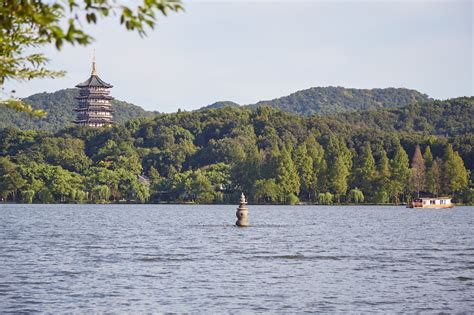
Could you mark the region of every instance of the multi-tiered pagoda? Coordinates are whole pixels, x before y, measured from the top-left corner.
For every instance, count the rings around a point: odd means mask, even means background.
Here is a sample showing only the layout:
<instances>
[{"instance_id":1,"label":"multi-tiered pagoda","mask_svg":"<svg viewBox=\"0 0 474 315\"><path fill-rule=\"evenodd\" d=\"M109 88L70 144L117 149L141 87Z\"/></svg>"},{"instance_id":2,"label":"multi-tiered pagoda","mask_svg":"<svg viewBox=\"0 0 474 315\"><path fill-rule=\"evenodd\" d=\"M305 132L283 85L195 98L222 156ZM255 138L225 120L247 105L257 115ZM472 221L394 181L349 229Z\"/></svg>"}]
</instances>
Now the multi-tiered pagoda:
<instances>
[{"instance_id":1,"label":"multi-tiered pagoda","mask_svg":"<svg viewBox=\"0 0 474 315\"><path fill-rule=\"evenodd\" d=\"M109 125L113 124L113 118L112 113L113 111L111 101L114 97L109 96L109 89L113 87L113 86L105 82L98 77L96 69L95 57L92 66L92 73L89 79L82 83L75 86L79 89L79 94L76 98L78 101L78 106L73 110L77 113L74 121L77 125L95 127L109 126Z\"/></svg>"}]
</instances>

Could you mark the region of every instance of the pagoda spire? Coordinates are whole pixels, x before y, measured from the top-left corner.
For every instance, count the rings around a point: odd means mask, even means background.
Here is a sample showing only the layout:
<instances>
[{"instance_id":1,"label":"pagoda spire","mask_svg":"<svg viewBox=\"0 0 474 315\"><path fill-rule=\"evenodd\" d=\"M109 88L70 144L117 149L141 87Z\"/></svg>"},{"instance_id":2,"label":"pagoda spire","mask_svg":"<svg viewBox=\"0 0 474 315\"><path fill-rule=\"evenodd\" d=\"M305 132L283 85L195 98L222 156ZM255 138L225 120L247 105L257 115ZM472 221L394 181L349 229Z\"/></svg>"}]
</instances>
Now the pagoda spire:
<instances>
[{"instance_id":1,"label":"pagoda spire","mask_svg":"<svg viewBox=\"0 0 474 315\"><path fill-rule=\"evenodd\" d=\"M95 54L95 50L94 48L93 54L92 69L92 75L97 75L96 66L96 59Z\"/></svg>"}]
</instances>

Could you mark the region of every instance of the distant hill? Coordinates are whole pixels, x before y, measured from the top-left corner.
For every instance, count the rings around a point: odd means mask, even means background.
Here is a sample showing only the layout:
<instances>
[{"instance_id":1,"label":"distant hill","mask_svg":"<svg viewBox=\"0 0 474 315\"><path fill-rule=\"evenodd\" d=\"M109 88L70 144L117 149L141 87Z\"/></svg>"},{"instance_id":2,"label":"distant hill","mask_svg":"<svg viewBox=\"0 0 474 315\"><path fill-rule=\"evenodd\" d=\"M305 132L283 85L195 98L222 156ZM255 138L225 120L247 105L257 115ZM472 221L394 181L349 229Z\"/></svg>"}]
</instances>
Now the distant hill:
<instances>
[{"instance_id":1,"label":"distant hill","mask_svg":"<svg viewBox=\"0 0 474 315\"><path fill-rule=\"evenodd\" d=\"M31 105L36 109L45 109L48 113L48 117L40 119L38 118L33 118L23 113L16 112L10 109L0 108L0 115L3 119L0 122L0 129L9 126L15 126L21 129L34 129L51 130L56 131L68 126L74 118L74 113L73 108L76 107L76 101L74 98L77 94L77 89L65 89L52 93L42 93L31 95L23 100ZM122 123L134 118L151 116L155 113L146 111L142 107L118 100L112 102L115 111L114 118L117 123Z\"/></svg>"},{"instance_id":2,"label":"distant hill","mask_svg":"<svg viewBox=\"0 0 474 315\"><path fill-rule=\"evenodd\" d=\"M219 101L209 105L205 106L199 109L199 110L218 109L226 107L239 107L240 105L234 102L230 101Z\"/></svg>"},{"instance_id":3,"label":"distant hill","mask_svg":"<svg viewBox=\"0 0 474 315\"><path fill-rule=\"evenodd\" d=\"M261 101L251 106L256 106L269 105L285 111L305 115L310 115L314 114L327 115L355 110L360 110L378 108L384 108L401 107L420 102L431 100L428 96L417 91L403 88L363 89L359 89L339 87L315 87L296 92L286 96L266 101Z\"/></svg>"},{"instance_id":4,"label":"distant hill","mask_svg":"<svg viewBox=\"0 0 474 315\"><path fill-rule=\"evenodd\" d=\"M432 135L451 136L474 133L474 97L462 97L443 101L435 101L413 104L400 108L391 108L363 110L347 113L340 113L332 117L338 120L347 123L353 126L363 126L372 129L388 131L419 132Z\"/></svg>"},{"instance_id":5,"label":"distant hill","mask_svg":"<svg viewBox=\"0 0 474 315\"><path fill-rule=\"evenodd\" d=\"M351 111L384 108L402 107L431 100L428 96L417 91L401 88L370 89L351 89L340 87L316 87L296 92L286 96L245 106L250 108L268 105L289 112L307 116L312 114L329 115ZM15 126L21 129L39 129L56 131L68 126L74 118L73 109L76 105L75 97L77 89L66 89L51 93L43 93L35 94L23 99L37 109L45 109L49 115L44 119L33 118L23 113L19 113L9 109L0 108L0 115L5 118L0 121L0 129L9 126ZM114 99L113 103L115 111L114 116L116 122L121 123L134 118L153 116L154 112L149 112L138 106ZM240 107L237 103L229 101L219 101L198 110L219 109L225 107Z\"/></svg>"}]
</instances>

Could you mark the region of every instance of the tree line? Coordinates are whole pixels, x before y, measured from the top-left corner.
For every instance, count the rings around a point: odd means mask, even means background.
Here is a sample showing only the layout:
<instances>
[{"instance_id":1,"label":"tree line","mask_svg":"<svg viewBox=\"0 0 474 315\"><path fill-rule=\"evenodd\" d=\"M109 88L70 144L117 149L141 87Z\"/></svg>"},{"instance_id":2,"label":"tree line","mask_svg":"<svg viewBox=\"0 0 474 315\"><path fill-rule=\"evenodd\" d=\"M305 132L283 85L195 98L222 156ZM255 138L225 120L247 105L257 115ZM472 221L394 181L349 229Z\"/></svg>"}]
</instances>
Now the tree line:
<instances>
[{"instance_id":1,"label":"tree line","mask_svg":"<svg viewBox=\"0 0 474 315\"><path fill-rule=\"evenodd\" d=\"M305 202L322 204L343 203L399 203L419 194L452 195L459 202L473 202L473 189L469 187L470 165L465 165L465 142L446 137L413 132L392 131L387 132L344 122L339 119L318 116L302 117L269 107L254 108L226 108L195 112L181 112L134 120L109 128L95 129L80 127L71 127L55 133L11 128L0 129L0 199L11 202L98 202L166 202L235 203L242 191L255 203L290 204Z\"/></svg>"}]
</instances>

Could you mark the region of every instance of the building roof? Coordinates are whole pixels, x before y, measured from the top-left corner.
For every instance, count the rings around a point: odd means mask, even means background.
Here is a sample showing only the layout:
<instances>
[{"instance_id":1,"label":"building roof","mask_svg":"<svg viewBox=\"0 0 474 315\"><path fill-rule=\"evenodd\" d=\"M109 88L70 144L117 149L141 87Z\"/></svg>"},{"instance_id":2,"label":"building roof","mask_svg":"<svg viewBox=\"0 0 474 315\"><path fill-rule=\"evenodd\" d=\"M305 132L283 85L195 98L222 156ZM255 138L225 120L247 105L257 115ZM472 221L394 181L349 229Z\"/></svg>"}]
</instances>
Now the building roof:
<instances>
[{"instance_id":1,"label":"building roof","mask_svg":"<svg viewBox=\"0 0 474 315\"><path fill-rule=\"evenodd\" d=\"M75 86L79 88L96 87L111 88L114 86L108 83L99 78L97 74L92 74L90 78L82 83L81 83Z\"/></svg>"}]
</instances>

